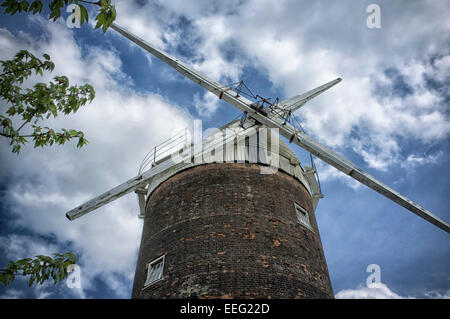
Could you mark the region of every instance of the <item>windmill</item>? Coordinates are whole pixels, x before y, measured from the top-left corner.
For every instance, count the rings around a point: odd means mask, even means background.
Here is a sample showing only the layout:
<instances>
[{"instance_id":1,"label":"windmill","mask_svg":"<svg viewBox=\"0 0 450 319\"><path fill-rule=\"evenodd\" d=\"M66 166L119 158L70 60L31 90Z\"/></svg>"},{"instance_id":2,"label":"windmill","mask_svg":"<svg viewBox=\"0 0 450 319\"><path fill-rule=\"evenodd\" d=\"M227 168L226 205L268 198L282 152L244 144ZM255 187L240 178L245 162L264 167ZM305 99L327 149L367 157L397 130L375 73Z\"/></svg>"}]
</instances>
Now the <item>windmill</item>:
<instances>
[{"instance_id":1,"label":"windmill","mask_svg":"<svg viewBox=\"0 0 450 319\"><path fill-rule=\"evenodd\" d=\"M242 90L244 85L241 81L237 87L225 86L213 81L183 62L160 50L116 24L112 24L111 28L170 66L183 75L243 112L245 116L240 120L231 122L221 128L215 136L220 135L220 144L224 147L231 144L236 150L228 162L246 162L253 157L257 163L268 164L264 145L259 142L264 137L271 136L271 145L279 145L290 160L288 164L280 162L281 168L307 186L312 205L307 210L302 203L295 206L298 221L302 224L302 218L312 219L310 229L318 242L314 250L321 251L321 246L313 215L318 199L322 197L314 166L301 170L295 157L285 145L271 133L276 130L279 134L335 168L393 201L448 233L450 228L448 224L427 210L376 179L349 161L310 137L290 123L289 118L294 112L310 100L340 82L340 78L334 80L305 93L280 102L271 102L258 96L259 101L255 102L243 97ZM145 217L147 224L146 208L149 204L151 194L169 179L184 174L194 167L199 167L198 163L192 163L190 159L217 149L217 138L198 141L192 145L185 143L177 161L171 155L156 160L156 147L150 157L154 157L151 168L145 171L142 166L138 175L66 213L67 219L74 220L130 192L134 192L138 195L141 217ZM157 290L158 283L164 278L163 271L167 266L164 251L164 241L158 242L158 252L150 256L146 252L149 248L144 247L148 236L152 237L161 230L153 229L153 234L147 236L144 230L133 292L133 297L150 297L155 295L148 292ZM297 264L295 272L303 274L308 282L296 296L313 297L332 297L332 293L323 253L316 256L319 260ZM203 288L198 285L198 281L209 277L186 277L184 281L191 281L188 289L183 284L179 290L185 293L201 294ZM244 142L244 154L239 159L239 147L232 144L241 136L250 136L249 143ZM264 269L273 265L271 261L267 261L267 256L260 259ZM308 270L315 263L322 265L320 269L312 271ZM273 248L285 244L273 238ZM224 129L232 132L223 137ZM168 293L160 296L182 296ZM309 233L305 233L305 238L314 237ZM178 276L172 286L178 286ZM205 291L202 295L211 296L210 292ZM271 221L274 227L280 220ZM239 266L242 272L248 275L249 271L245 271ZM164 214L171 215L170 208ZM185 236L178 239L186 242ZM220 295L216 288L215 297ZM264 296L256 293L250 296ZM207 268L211 273L211 263ZM255 196L249 192L249 198ZM217 255L221 255L222 251L217 251ZM275 261L278 256L271 256ZM193 196L189 195L182 195L188 198ZM220 171L213 172L220 175ZM168 191L172 195L173 189ZM173 232L180 231L174 228ZM203 238L201 234L196 237ZM159 220L154 220L157 225Z\"/></svg>"}]
</instances>

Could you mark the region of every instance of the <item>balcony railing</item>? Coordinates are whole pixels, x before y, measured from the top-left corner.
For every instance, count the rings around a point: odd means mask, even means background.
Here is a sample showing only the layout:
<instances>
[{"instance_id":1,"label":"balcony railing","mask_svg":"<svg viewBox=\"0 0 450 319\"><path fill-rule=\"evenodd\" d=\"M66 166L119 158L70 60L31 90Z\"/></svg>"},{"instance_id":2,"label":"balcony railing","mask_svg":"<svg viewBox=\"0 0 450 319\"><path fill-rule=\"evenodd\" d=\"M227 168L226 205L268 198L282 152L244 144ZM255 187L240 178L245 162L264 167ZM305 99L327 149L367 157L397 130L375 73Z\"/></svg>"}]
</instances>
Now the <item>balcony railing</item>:
<instances>
[{"instance_id":1,"label":"balcony railing","mask_svg":"<svg viewBox=\"0 0 450 319\"><path fill-rule=\"evenodd\" d=\"M185 146L190 145L190 136L188 128L185 128L177 133L169 139L156 146L146 154L139 168L139 175L144 172L147 168L156 166L158 164L170 158L172 154L176 153L185 147Z\"/></svg>"}]
</instances>

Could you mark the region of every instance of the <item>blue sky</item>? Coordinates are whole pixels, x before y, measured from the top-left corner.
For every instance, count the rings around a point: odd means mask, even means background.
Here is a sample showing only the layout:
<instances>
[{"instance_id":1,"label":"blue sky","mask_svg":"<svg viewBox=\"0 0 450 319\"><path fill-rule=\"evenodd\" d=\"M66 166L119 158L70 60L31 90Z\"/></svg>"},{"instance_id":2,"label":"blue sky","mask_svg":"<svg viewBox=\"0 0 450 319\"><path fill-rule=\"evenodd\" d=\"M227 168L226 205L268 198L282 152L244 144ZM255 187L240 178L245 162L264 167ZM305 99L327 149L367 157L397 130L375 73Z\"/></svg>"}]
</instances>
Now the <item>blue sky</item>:
<instances>
[{"instance_id":1,"label":"blue sky","mask_svg":"<svg viewBox=\"0 0 450 319\"><path fill-rule=\"evenodd\" d=\"M266 97L288 98L341 76L342 82L306 105L296 113L307 133L346 157L360 167L445 220L449 222L449 121L450 27L446 1L260 1L229 1L225 7L220 1L117 1L118 23L148 41L196 67L199 71L224 84L244 80L252 91ZM66 221L65 212L135 175L147 151L196 119L203 120L203 128L219 127L240 115L234 107L208 95L202 88L192 83L111 30L104 34L86 25L79 29L69 29L63 21L52 23L42 18L25 15L10 17L0 13L0 60L8 59L23 47L38 55L49 53L56 65L55 71L44 79L65 73L74 84L92 83L98 93L94 102L70 117L60 117L47 123L55 128L66 127L83 130L91 144L79 151L73 144L47 149L24 148L19 157L11 154L6 140L1 140L0 183L0 265L12 259L64 251L76 251L82 273L82 289L68 289L64 283L29 289L22 277L7 288L0 287L0 298L130 298L142 224L135 195L130 194L74 222ZM334 291L337 297L393 297L437 298L450 296L450 244L448 234L316 159L325 198L320 200L316 214ZM381 269L381 286L375 290L366 289L366 266L377 263ZM375 2L381 7L381 29L368 29L366 6ZM297 147L291 147L305 165L309 164L308 154Z\"/></svg>"}]
</instances>

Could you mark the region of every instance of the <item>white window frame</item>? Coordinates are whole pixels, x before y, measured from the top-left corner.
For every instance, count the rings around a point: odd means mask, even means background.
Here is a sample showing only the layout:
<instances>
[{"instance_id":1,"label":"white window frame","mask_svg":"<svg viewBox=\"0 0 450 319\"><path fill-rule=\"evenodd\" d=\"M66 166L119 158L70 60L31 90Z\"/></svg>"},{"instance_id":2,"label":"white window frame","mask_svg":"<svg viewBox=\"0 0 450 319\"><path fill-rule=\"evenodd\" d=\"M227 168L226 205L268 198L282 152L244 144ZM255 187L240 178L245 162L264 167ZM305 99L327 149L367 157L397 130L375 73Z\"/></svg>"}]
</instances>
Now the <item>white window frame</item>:
<instances>
[{"instance_id":1,"label":"white window frame","mask_svg":"<svg viewBox=\"0 0 450 319\"><path fill-rule=\"evenodd\" d=\"M165 256L166 255L162 255L149 263L148 264L146 282L145 280L144 288L145 288L163 279L165 257Z\"/></svg>"},{"instance_id":2,"label":"white window frame","mask_svg":"<svg viewBox=\"0 0 450 319\"><path fill-rule=\"evenodd\" d=\"M295 202L294 203L294 207L296 215L297 221L300 224L306 227L312 231L313 231L310 220L309 212L305 209L299 204Z\"/></svg>"}]
</instances>

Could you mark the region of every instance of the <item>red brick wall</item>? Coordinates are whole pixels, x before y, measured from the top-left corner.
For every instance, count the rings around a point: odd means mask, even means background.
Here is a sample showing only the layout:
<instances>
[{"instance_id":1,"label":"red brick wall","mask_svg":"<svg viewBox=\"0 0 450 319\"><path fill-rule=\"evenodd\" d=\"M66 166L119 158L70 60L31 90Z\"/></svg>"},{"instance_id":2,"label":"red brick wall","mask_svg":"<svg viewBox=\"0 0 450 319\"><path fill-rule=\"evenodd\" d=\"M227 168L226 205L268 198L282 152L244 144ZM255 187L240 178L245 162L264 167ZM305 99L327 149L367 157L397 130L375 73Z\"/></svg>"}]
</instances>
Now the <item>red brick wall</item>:
<instances>
[{"instance_id":1,"label":"red brick wall","mask_svg":"<svg viewBox=\"0 0 450 319\"><path fill-rule=\"evenodd\" d=\"M270 175L261 175L259 164L231 164L223 163L199 166L180 172L160 185L151 195L147 207L133 290L132 298L188 298L194 291L200 298L333 298L333 293L309 193L299 181L282 172ZM146 264L166 253L163 280L143 289L146 276ZM294 202L299 203L310 212L311 224L314 232L297 223Z\"/></svg>"}]
</instances>

